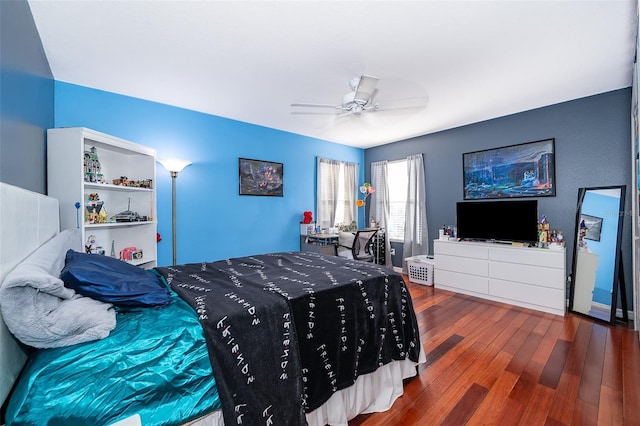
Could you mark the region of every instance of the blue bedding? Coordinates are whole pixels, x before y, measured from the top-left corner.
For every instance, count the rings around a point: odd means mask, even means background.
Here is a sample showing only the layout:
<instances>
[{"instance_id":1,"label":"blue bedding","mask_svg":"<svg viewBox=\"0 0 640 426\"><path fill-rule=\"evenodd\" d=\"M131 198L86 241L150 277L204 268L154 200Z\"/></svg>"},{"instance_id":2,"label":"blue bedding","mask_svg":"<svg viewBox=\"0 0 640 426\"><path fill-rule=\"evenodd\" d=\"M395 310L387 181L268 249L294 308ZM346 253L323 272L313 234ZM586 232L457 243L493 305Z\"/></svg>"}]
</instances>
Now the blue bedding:
<instances>
[{"instance_id":1,"label":"blue bedding","mask_svg":"<svg viewBox=\"0 0 640 426\"><path fill-rule=\"evenodd\" d=\"M6 415L6 425L107 425L138 413L144 425L175 425L203 416L221 407L202 329L196 314L181 298L172 292L172 304L161 308L138 308L134 310L120 310L117 315L117 326L106 339L61 348L38 350L32 354L8 404Z\"/></svg>"}]
</instances>

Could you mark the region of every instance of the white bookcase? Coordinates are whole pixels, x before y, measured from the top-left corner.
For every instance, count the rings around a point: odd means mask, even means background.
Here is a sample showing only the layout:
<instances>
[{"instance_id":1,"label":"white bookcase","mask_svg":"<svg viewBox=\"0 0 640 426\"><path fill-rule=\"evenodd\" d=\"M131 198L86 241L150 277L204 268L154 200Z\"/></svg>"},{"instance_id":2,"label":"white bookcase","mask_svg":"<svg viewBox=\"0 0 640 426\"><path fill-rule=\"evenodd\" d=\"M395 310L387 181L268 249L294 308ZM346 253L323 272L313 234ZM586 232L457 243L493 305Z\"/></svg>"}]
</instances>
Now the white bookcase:
<instances>
[{"instance_id":1,"label":"white bookcase","mask_svg":"<svg viewBox=\"0 0 640 426\"><path fill-rule=\"evenodd\" d=\"M434 287L560 315L565 315L566 299L566 278L565 249L544 249L508 246L501 244L434 240Z\"/></svg>"},{"instance_id":2,"label":"white bookcase","mask_svg":"<svg viewBox=\"0 0 640 426\"><path fill-rule=\"evenodd\" d=\"M157 230L155 177L156 163L156 153L154 149L85 128L59 128L47 130L47 163L48 195L59 199L61 229L80 227L84 244L92 236L96 236L91 251L103 250L106 256L114 255L119 259L124 248L134 247L141 252L127 262L146 268L157 266L156 234ZM90 200L90 194L97 194L107 213L92 222L87 215L97 213L91 205L97 202ZM93 147L101 168L92 174L87 174L86 157L92 162L90 153ZM138 216L120 217L116 222L115 215L126 211L136 212ZM116 180L126 178L125 184Z\"/></svg>"}]
</instances>

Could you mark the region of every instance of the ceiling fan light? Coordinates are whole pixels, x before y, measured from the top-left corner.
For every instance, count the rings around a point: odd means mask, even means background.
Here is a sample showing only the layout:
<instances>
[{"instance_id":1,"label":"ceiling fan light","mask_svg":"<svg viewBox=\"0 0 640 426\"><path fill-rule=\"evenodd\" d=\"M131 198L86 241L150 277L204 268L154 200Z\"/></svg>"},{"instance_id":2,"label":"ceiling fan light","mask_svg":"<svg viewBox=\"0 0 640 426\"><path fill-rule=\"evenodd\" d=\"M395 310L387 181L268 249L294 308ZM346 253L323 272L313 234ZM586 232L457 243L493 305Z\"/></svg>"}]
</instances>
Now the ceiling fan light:
<instances>
[{"instance_id":1,"label":"ceiling fan light","mask_svg":"<svg viewBox=\"0 0 640 426\"><path fill-rule=\"evenodd\" d=\"M360 79L358 86L355 93L354 100L359 103L365 104L369 102L379 79L371 76L363 75Z\"/></svg>"}]
</instances>

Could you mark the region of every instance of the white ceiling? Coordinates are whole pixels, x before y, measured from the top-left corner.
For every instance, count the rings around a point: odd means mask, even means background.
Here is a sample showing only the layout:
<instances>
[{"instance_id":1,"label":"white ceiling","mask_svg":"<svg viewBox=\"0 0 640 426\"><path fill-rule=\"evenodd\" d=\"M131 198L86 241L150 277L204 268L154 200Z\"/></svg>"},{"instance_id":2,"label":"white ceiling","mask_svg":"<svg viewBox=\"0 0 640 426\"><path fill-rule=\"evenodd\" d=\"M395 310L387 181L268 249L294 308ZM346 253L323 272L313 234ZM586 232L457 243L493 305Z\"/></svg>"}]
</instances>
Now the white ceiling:
<instances>
[{"instance_id":1,"label":"white ceiling","mask_svg":"<svg viewBox=\"0 0 640 426\"><path fill-rule=\"evenodd\" d=\"M370 147L630 86L635 48L636 0L575 1L221 1L92 1L28 0L55 80L145 99L357 147ZM349 90L348 80L363 73L380 78L376 100L382 107L392 100L421 97L429 99L426 107L373 112L360 116L337 117L333 114L292 114L291 103L306 102L338 105Z\"/></svg>"}]
</instances>

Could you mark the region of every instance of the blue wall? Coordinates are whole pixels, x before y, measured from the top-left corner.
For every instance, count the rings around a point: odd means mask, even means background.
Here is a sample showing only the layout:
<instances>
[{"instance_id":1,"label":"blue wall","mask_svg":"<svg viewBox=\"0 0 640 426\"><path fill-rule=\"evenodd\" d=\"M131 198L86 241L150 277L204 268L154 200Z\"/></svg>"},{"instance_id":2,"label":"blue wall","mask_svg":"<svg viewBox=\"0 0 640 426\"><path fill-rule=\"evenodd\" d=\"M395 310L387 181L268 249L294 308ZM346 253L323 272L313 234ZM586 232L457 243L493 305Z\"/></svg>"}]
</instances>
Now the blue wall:
<instances>
[{"instance_id":1,"label":"blue wall","mask_svg":"<svg viewBox=\"0 0 640 426\"><path fill-rule=\"evenodd\" d=\"M632 196L628 193L631 180L631 110L631 88L618 90L457 128L369 149L365 153L366 177L370 176L370 165L373 161L401 159L411 154L423 153L425 163L427 214L430 236L438 236L437 226L455 223L455 204L463 199L462 153L551 138L555 138L556 182L557 186L556 197L539 197L539 215L546 214L552 228L562 230L567 242L567 273L571 270L572 261L578 188L617 185L627 185L626 204L623 227L622 251L628 302L632 300L631 222L630 217ZM399 265L399 260L394 258L394 264ZM401 248L395 252L402 253Z\"/></svg>"},{"instance_id":2,"label":"blue wall","mask_svg":"<svg viewBox=\"0 0 640 426\"><path fill-rule=\"evenodd\" d=\"M180 173L177 180L177 263L184 263L277 251L299 250L299 225L304 210L315 211L315 165L317 156L360 163L361 182L364 178L364 150L215 116L61 82L55 82L55 127L85 127L155 148L159 158L176 157L192 160L193 164ZM280 162L284 164L284 197L240 196L238 186L238 157ZM158 164L157 169L158 212L159 230L163 239L158 246L159 265L171 264L171 179L168 172Z\"/></svg>"},{"instance_id":3,"label":"blue wall","mask_svg":"<svg viewBox=\"0 0 640 426\"><path fill-rule=\"evenodd\" d=\"M41 193L46 193L46 146L45 137L46 129L53 126L54 114L53 107L54 85L52 75L43 48L27 3L23 1L0 1L0 181Z\"/></svg>"}]
</instances>

